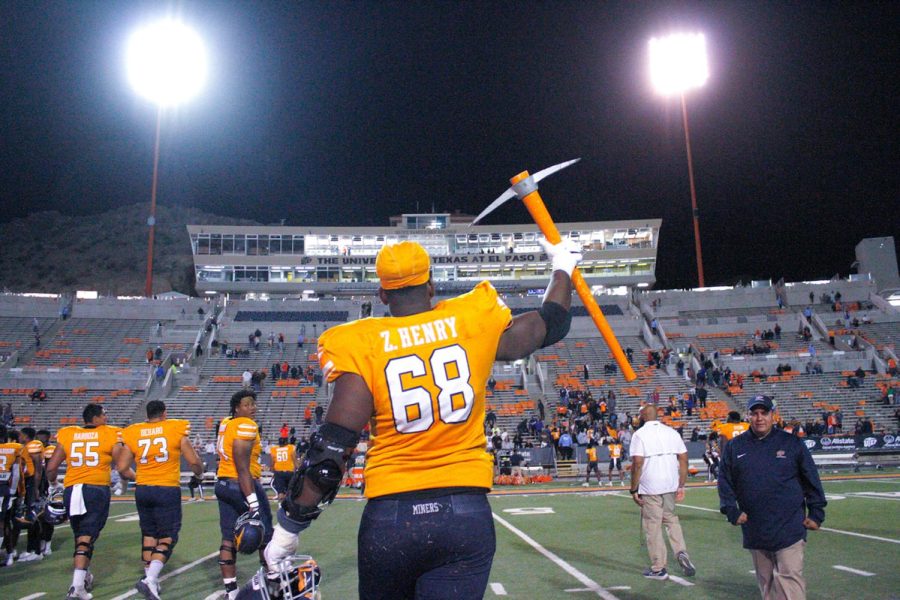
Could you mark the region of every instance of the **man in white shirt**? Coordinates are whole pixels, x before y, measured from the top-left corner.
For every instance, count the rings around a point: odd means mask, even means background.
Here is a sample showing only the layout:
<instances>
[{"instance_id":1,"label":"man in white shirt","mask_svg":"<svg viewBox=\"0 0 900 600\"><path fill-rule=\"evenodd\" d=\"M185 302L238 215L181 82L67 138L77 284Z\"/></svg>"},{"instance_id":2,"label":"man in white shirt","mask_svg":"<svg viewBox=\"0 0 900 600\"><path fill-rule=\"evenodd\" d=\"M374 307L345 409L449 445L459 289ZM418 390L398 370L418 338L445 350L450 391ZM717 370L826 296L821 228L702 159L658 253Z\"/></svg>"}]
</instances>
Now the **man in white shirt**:
<instances>
[{"instance_id":1,"label":"man in white shirt","mask_svg":"<svg viewBox=\"0 0 900 600\"><path fill-rule=\"evenodd\" d=\"M632 458L632 486L630 490L634 502L641 507L642 527L645 533L651 565L643 574L646 578L660 580L668 579L667 564L667 551L661 527L666 527L671 548L686 576L693 576L696 570L689 557L678 517L674 514L675 503L684 499L684 489L688 466L688 454L681 436L673 429L657 421L657 405L647 404L641 408L640 415L644 425L633 434L630 447L630 454Z\"/></svg>"}]
</instances>

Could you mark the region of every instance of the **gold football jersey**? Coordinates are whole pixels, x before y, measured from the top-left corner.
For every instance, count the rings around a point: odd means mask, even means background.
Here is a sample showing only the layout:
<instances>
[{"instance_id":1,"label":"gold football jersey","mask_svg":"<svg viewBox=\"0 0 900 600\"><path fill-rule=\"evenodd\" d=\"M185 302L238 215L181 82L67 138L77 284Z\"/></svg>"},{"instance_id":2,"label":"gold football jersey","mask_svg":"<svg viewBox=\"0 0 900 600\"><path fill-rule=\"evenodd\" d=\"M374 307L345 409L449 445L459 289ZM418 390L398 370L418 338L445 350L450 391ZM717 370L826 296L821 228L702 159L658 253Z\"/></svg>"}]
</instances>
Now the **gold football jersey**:
<instances>
[{"instance_id":1,"label":"gold football jersey","mask_svg":"<svg viewBox=\"0 0 900 600\"><path fill-rule=\"evenodd\" d=\"M261 445L257 422L245 417L226 417L220 424L217 439L217 452L219 461L217 473L218 478L237 478L238 474L233 459L233 444L236 439L248 440L253 442L249 468L251 476L255 479L260 477L262 469L259 459Z\"/></svg>"},{"instance_id":2,"label":"gold football jersey","mask_svg":"<svg viewBox=\"0 0 900 600\"><path fill-rule=\"evenodd\" d=\"M182 439L190 434L190 421L178 419L167 419L162 421L137 423L129 426L122 432L122 442L133 452L136 469L136 477L135 481L136 485L180 487L180 473L181 445Z\"/></svg>"},{"instance_id":3,"label":"gold football jersey","mask_svg":"<svg viewBox=\"0 0 900 600\"><path fill-rule=\"evenodd\" d=\"M730 440L749 429L749 423L745 422L731 423L727 422L720 425L718 431L719 436L724 438L726 440Z\"/></svg>"},{"instance_id":4,"label":"gold football jersey","mask_svg":"<svg viewBox=\"0 0 900 600\"><path fill-rule=\"evenodd\" d=\"M23 445L15 442L8 442L6 443L0 443L0 483L5 483L10 481L10 474L12 473L14 465L18 464L22 465L24 461L23 455L25 451Z\"/></svg>"},{"instance_id":5,"label":"gold football jersey","mask_svg":"<svg viewBox=\"0 0 900 600\"><path fill-rule=\"evenodd\" d=\"M62 429L57 433L58 443L65 452L67 467L64 482L65 488L76 484L109 485L112 459L112 451L116 444L121 442L121 429L112 426L103 425L94 427L70 426Z\"/></svg>"},{"instance_id":6,"label":"gold football jersey","mask_svg":"<svg viewBox=\"0 0 900 600\"><path fill-rule=\"evenodd\" d=\"M296 451L294 446L289 445L283 446L273 446L268 450L272 460L272 471L278 471L294 472L295 467L295 455Z\"/></svg>"},{"instance_id":7,"label":"gold football jersey","mask_svg":"<svg viewBox=\"0 0 900 600\"><path fill-rule=\"evenodd\" d=\"M485 449L484 428L486 383L491 373L501 335L511 323L511 312L488 281L480 283L469 293L437 303L432 310L404 317L367 318L328 329L319 339L319 362L325 376L331 382L344 373L355 373L365 380L374 397L371 446L368 451L365 470L366 496L372 498L389 494L444 487L492 487L493 461Z\"/></svg>"}]
</instances>

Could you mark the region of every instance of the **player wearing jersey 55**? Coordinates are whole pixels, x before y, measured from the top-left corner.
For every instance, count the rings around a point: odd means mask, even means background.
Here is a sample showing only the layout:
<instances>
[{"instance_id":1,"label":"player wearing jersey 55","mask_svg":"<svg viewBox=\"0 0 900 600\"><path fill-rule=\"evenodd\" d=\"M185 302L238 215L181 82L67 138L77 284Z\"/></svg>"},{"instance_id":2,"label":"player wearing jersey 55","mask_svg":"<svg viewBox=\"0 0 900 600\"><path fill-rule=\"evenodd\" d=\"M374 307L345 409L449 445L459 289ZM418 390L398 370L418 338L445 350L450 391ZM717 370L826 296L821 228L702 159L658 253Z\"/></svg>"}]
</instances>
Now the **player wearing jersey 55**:
<instances>
[{"instance_id":1,"label":"player wearing jersey 55","mask_svg":"<svg viewBox=\"0 0 900 600\"><path fill-rule=\"evenodd\" d=\"M181 471L180 464L182 455L196 476L202 474L202 463L189 441L190 421L176 419L168 419L164 402L154 399L146 405L147 421L129 426L121 433L124 446L117 462L117 468L122 478L136 481L135 496L142 536L141 558L144 563L145 575L134 587L148 600L159 600L159 576L177 541L182 519L181 489L180 484ZM132 470L132 462L137 470Z\"/></svg>"},{"instance_id":2,"label":"player wearing jersey 55","mask_svg":"<svg viewBox=\"0 0 900 600\"><path fill-rule=\"evenodd\" d=\"M58 431L58 445L46 467L48 480L51 487L55 487L58 469L63 461L68 462L64 482L64 500L75 539L73 580L66 600L90 600L93 596L89 593L94 581L89 569L95 543L105 525L109 513L111 464L117 460L122 448L120 428L107 425L108 417L100 404L88 404L83 411L84 426L66 427Z\"/></svg>"},{"instance_id":3,"label":"player wearing jersey 55","mask_svg":"<svg viewBox=\"0 0 900 600\"><path fill-rule=\"evenodd\" d=\"M492 462L484 444L485 388L495 360L515 360L561 340L570 329L571 273L581 256L560 244L546 248L554 267L541 309L514 317L489 282L483 281L468 293L432 304L435 291L430 275L430 257L420 245L409 241L383 246L376 259L380 299L389 306L391 317L368 318L329 329L319 338L319 361L327 381L335 383L333 397L323 424L293 479L278 516L279 524L265 555L270 568L297 548L297 536L335 495L360 432L370 420L372 436L365 469L367 503L358 535L359 595L361 599L450 598L481 598L485 591L495 549L494 525L486 495L492 484Z\"/></svg>"}]
</instances>

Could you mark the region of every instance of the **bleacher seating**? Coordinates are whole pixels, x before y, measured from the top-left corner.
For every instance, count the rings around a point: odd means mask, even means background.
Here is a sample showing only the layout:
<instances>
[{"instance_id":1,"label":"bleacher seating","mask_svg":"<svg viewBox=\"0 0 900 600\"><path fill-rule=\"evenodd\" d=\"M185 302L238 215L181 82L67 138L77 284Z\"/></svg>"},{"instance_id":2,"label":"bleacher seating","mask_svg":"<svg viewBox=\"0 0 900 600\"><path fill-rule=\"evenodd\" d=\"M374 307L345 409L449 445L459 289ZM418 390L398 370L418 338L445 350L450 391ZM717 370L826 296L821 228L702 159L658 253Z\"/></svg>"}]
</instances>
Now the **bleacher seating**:
<instances>
[{"instance_id":1,"label":"bleacher seating","mask_svg":"<svg viewBox=\"0 0 900 600\"><path fill-rule=\"evenodd\" d=\"M33 388L10 388L0 389L0 403L11 403L16 419L16 426L29 426L39 429L45 428L53 432L64 426L83 424L82 412L86 404L93 402L102 403L109 416L109 424L121 426L128 424L134 419L144 417L136 413L143 399L143 390L121 389L103 389L81 387L70 389L51 389L43 388L47 395L47 400L34 402L30 398Z\"/></svg>"},{"instance_id":2,"label":"bleacher seating","mask_svg":"<svg viewBox=\"0 0 900 600\"><path fill-rule=\"evenodd\" d=\"M29 317L0 316L0 355L7 356L17 351L21 354L28 352L35 347L35 339L33 329L33 319ZM45 335L56 323L57 319L38 319L38 331L42 339L42 345L48 341L43 339Z\"/></svg>"},{"instance_id":3,"label":"bleacher seating","mask_svg":"<svg viewBox=\"0 0 900 600\"><path fill-rule=\"evenodd\" d=\"M893 414L896 407L879 404L881 393L879 386L892 381L896 389L900 385L900 381L868 373L858 388L848 387L846 377L853 372L842 373L807 374L794 371L782 376L770 376L765 379L747 377L743 389L734 395L741 404L758 393L775 397L780 416L786 420L797 419L803 423L809 420L821 419L824 412L839 407L844 415L843 433L852 433L855 420L866 415L871 419L876 430L894 431L896 421Z\"/></svg>"},{"instance_id":4,"label":"bleacher seating","mask_svg":"<svg viewBox=\"0 0 900 600\"><path fill-rule=\"evenodd\" d=\"M186 351L190 346L185 343L162 343L154 337L157 321L138 319L114 319L72 318L61 323L53 337L45 341L29 363L34 366L90 368L97 367L129 368L146 366L146 353L149 348L154 349L158 344L165 353Z\"/></svg>"},{"instance_id":5,"label":"bleacher seating","mask_svg":"<svg viewBox=\"0 0 900 600\"><path fill-rule=\"evenodd\" d=\"M332 322L339 323L346 322L349 317L349 311L344 310L312 311L261 311L239 310L233 320L236 322L244 322L248 321L259 322Z\"/></svg>"}]
</instances>

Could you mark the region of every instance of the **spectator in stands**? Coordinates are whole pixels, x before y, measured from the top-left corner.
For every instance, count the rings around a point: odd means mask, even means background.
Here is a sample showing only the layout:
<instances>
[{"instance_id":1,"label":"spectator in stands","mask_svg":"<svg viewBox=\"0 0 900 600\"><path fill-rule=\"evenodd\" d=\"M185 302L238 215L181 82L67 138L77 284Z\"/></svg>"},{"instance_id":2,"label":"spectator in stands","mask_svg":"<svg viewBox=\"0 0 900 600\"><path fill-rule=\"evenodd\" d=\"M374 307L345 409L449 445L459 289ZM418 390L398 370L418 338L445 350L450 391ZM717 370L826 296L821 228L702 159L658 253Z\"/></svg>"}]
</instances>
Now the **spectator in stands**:
<instances>
[{"instance_id":1,"label":"spectator in stands","mask_svg":"<svg viewBox=\"0 0 900 600\"><path fill-rule=\"evenodd\" d=\"M273 380L279 380L281 373L281 366L278 362L274 362L270 368Z\"/></svg>"},{"instance_id":2,"label":"spectator in stands","mask_svg":"<svg viewBox=\"0 0 900 600\"><path fill-rule=\"evenodd\" d=\"M302 331L298 334L297 343L297 348L303 348L303 345L305 340L305 336L303 332Z\"/></svg>"},{"instance_id":3,"label":"spectator in stands","mask_svg":"<svg viewBox=\"0 0 900 600\"><path fill-rule=\"evenodd\" d=\"M0 422L3 426L8 427L12 427L15 422L15 418L11 404L8 402L3 408L2 415L0 415Z\"/></svg>"},{"instance_id":4,"label":"spectator in stands","mask_svg":"<svg viewBox=\"0 0 900 600\"><path fill-rule=\"evenodd\" d=\"M863 382L862 381L865 377L865 372L862 367L863 366L860 366L856 369L855 374L856 378L858 379L861 384Z\"/></svg>"},{"instance_id":5,"label":"spectator in stands","mask_svg":"<svg viewBox=\"0 0 900 600\"><path fill-rule=\"evenodd\" d=\"M284 351L284 343L285 341L283 332L278 334L278 339L277 344L279 353L283 353Z\"/></svg>"},{"instance_id":6,"label":"spectator in stands","mask_svg":"<svg viewBox=\"0 0 900 600\"><path fill-rule=\"evenodd\" d=\"M572 437L568 430L564 430L560 435L558 442L558 449L563 460L571 460L574 454L573 441Z\"/></svg>"},{"instance_id":7,"label":"spectator in stands","mask_svg":"<svg viewBox=\"0 0 900 600\"><path fill-rule=\"evenodd\" d=\"M492 430L496 423L496 415L493 410L494 409L489 409L485 415L485 426L488 430Z\"/></svg>"},{"instance_id":8,"label":"spectator in stands","mask_svg":"<svg viewBox=\"0 0 900 600\"><path fill-rule=\"evenodd\" d=\"M626 347L625 351L628 362L631 363L633 360L633 354L634 352L632 348L628 347Z\"/></svg>"},{"instance_id":9,"label":"spectator in stands","mask_svg":"<svg viewBox=\"0 0 900 600\"><path fill-rule=\"evenodd\" d=\"M161 360L163 355L163 351L161 347L161 346L158 345L155 350L154 352L154 356L155 360Z\"/></svg>"},{"instance_id":10,"label":"spectator in stands","mask_svg":"<svg viewBox=\"0 0 900 600\"><path fill-rule=\"evenodd\" d=\"M253 374L249 369L245 369L245 370L242 374L242 383L243 387L247 388L251 386L252 382L252 378Z\"/></svg>"},{"instance_id":11,"label":"spectator in stands","mask_svg":"<svg viewBox=\"0 0 900 600\"><path fill-rule=\"evenodd\" d=\"M852 375L848 375L846 379L847 387L855 389L860 387L860 381L857 376L850 374Z\"/></svg>"},{"instance_id":12,"label":"spectator in stands","mask_svg":"<svg viewBox=\"0 0 900 600\"><path fill-rule=\"evenodd\" d=\"M161 364L157 366L155 370L155 374L157 381L162 382L165 376L165 370Z\"/></svg>"},{"instance_id":13,"label":"spectator in stands","mask_svg":"<svg viewBox=\"0 0 900 600\"><path fill-rule=\"evenodd\" d=\"M651 320L650 325L651 333L655 336L658 332L658 321L655 317Z\"/></svg>"},{"instance_id":14,"label":"spectator in stands","mask_svg":"<svg viewBox=\"0 0 900 600\"><path fill-rule=\"evenodd\" d=\"M586 362L583 366L583 378L586 382L589 378L589 366Z\"/></svg>"},{"instance_id":15,"label":"spectator in stands","mask_svg":"<svg viewBox=\"0 0 900 600\"><path fill-rule=\"evenodd\" d=\"M280 368L281 379L287 379L289 375L290 371L290 366L287 361L283 361Z\"/></svg>"},{"instance_id":16,"label":"spectator in stands","mask_svg":"<svg viewBox=\"0 0 900 600\"><path fill-rule=\"evenodd\" d=\"M47 398L47 393L43 389L39 388L33 391L30 396L31 401L45 401Z\"/></svg>"},{"instance_id":17,"label":"spectator in stands","mask_svg":"<svg viewBox=\"0 0 900 600\"><path fill-rule=\"evenodd\" d=\"M304 410L304 423L308 428L312 422L312 407L308 404Z\"/></svg>"},{"instance_id":18,"label":"spectator in stands","mask_svg":"<svg viewBox=\"0 0 900 600\"><path fill-rule=\"evenodd\" d=\"M803 313L804 317L808 320L810 320L812 316L812 309L811 305L808 305L803 311Z\"/></svg>"},{"instance_id":19,"label":"spectator in stands","mask_svg":"<svg viewBox=\"0 0 900 600\"><path fill-rule=\"evenodd\" d=\"M36 316L34 316L32 322L32 330L34 334L38 334L39 332L39 322Z\"/></svg>"},{"instance_id":20,"label":"spectator in stands","mask_svg":"<svg viewBox=\"0 0 900 600\"><path fill-rule=\"evenodd\" d=\"M680 357L676 364L676 370L677 374L680 378L684 376L685 363Z\"/></svg>"},{"instance_id":21,"label":"spectator in stands","mask_svg":"<svg viewBox=\"0 0 900 600\"><path fill-rule=\"evenodd\" d=\"M545 417L545 408L543 403L541 399L539 397L537 404L538 412L540 421L544 421Z\"/></svg>"},{"instance_id":22,"label":"spectator in stands","mask_svg":"<svg viewBox=\"0 0 900 600\"><path fill-rule=\"evenodd\" d=\"M723 451L718 487L721 511L733 525L742 525L743 546L751 552L759 588L764 600L777 598L802 599L806 598L806 587L803 575L803 560L808 530L818 530L825 517L824 509L827 504L816 466L804 442L774 427L774 405L771 398L757 395L747 403L750 414L751 430L733 439ZM784 456L785 460L772 460L773 456Z\"/></svg>"},{"instance_id":23,"label":"spectator in stands","mask_svg":"<svg viewBox=\"0 0 900 600\"><path fill-rule=\"evenodd\" d=\"M776 322L774 329L774 335L775 339L781 339L781 333L782 329L780 325Z\"/></svg>"},{"instance_id":24,"label":"spectator in stands","mask_svg":"<svg viewBox=\"0 0 900 600\"><path fill-rule=\"evenodd\" d=\"M487 387L489 391L493 392L496 386L496 379L491 375L488 380L487 383Z\"/></svg>"},{"instance_id":25,"label":"spectator in stands","mask_svg":"<svg viewBox=\"0 0 900 600\"><path fill-rule=\"evenodd\" d=\"M321 405L317 405L314 410L315 418L316 425L321 425L323 420L324 414L324 410Z\"/></svg>"},{"instance_id":26,"label":"spectator in stands","mask_svg":"<svg viewBox=\"0 0 900 600\"><path fill-rule=\"evenodd\" d=\"M221 351L223 355L228 356L228 343L227 339L223 339L221 343Z\"/></svg>"}]
</instances>

